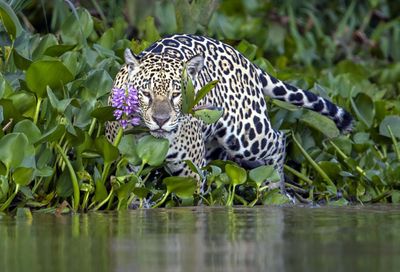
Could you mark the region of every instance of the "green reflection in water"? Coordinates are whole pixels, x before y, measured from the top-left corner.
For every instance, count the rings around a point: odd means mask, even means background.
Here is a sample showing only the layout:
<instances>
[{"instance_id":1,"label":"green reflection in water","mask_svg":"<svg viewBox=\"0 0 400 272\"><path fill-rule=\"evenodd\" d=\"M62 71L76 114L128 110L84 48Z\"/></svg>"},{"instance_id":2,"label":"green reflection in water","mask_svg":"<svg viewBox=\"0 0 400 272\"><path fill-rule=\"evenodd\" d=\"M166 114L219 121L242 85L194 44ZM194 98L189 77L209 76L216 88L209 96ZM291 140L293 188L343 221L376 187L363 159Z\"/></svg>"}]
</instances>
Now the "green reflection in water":
<instances>
[{"instance_id":1,"label":"green reflection in water","mask_svg":"<svg viewBox=\"0 0 400 272\"><path fill-rule=\"evenodd\" d=\"M31 220L0 218L0 271L197 271L398 271L400 264L400 208L393 206L372 206L374 207L327 208L274 207L242 208L211 208L139 210L119 213L94 213L66 216L59 216L35 214Z\"/></svg>"}]
</instances>

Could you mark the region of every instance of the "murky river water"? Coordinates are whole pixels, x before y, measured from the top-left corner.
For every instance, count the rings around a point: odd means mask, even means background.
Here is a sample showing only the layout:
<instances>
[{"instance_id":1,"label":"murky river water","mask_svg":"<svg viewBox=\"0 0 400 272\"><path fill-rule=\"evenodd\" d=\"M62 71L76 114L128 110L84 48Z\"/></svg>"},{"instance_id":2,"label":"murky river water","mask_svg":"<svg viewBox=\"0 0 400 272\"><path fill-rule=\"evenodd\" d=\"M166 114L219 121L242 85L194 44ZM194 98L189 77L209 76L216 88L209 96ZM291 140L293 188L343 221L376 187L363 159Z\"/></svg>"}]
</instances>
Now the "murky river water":
<instances>
[{"instance_id":1,"label":"murky river water","mask_svg":"<svg viewBox=\"0 0 400 272\"><path fill-rule=\"evenodd\" d=\"M95 213L61 216L35 214L32 219L0 218L0 271L201 271L400 271L400 206L369 206L363 207L329 208L276 207L242 208L193 208L137 210L127 212Z\"/></svg>"}]
</instances>

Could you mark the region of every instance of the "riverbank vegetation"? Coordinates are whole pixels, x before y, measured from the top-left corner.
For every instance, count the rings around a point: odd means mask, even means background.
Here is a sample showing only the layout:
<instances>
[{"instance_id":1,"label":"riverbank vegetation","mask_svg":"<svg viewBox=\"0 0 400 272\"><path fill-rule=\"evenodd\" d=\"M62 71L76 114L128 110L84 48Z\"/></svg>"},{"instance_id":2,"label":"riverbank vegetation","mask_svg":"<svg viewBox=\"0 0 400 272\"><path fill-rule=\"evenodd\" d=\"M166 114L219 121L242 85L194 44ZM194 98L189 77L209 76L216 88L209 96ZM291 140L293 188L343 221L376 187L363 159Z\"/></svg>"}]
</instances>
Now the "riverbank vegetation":
<instances>
[{"instance_id":1,"label":"riverbank vegetation","mask_svg":"<svg viewBox=\"0 0 400 272\"><path fill-rule=\"evenodd\" d=\"M288 137L286 172L287 178L286 186L299 202L339 205L353 203L400 202L400 49L400 6L393 1L375 0L363 1L270 1L252 0L218 1L214 0L194 1L180 0L164 1L24 1L0 0L0 211L13 211L18 207L27 207L45 212L59 212L70 209L81 211L104 209L125 209L129 206L147 207L197 205L236 205L281 204L290 201L277 190L269 190L261 185L264 178L276 181L276 174L269 166L247 171L230 162L215 162L206 167L205 173L193 167L206 181L205 192L200 193L197 182L187 178L169 177L162 167L168 144L148 136L137 141L134 135L126 133L113 145L104 138L104 123L113 118L112 110L106 103L113 79L123 62L123 50L129 46L136 54L161 37L175 33L198 33L216 38L234 46L248 58L274 76L327 98L347 109L355 117L354 130L350 135L340 135L333 122L317 114L282 102L269 100L270 117L275 128L285 131ZM134 174L127 171L127 164L139 166Z\"/></svg>"}]
</instances>

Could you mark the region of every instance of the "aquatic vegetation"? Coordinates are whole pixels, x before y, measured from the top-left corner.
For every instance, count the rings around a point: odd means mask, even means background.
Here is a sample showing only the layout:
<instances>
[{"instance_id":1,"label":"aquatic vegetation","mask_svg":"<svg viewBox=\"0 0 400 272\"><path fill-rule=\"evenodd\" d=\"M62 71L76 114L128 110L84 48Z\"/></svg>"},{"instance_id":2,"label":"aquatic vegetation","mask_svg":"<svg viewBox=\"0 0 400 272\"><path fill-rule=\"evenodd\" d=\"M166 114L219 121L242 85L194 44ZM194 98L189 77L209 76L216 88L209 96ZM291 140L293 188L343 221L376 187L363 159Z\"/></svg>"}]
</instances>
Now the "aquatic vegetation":
<instances>
[{"instance_id":1,"label":"aquatic vegetation","mask_svg":"<svg viewBox=\"0 0 400 272\"><path fill-rule=\"evenodd\" d=\"M176 7L168 0L157 4L127 1L101 2L94 8L89 2L80 7L68 6L65 1L55 1L55 6L21 5L19 1L0 1L0 52L0 211L14 211L16 207L26 207L45 212L53 212L58 208L80 211L103 209L125 209L129 206L178 206L202 204L211 205L237 205L282 204L289 200L278 191L262 185L263 180L277 181L275 170L265 166L248 171L229 161L215 161L203 169L187 162L205 183L201 184L190 178L170 177L163 167L169 141L148 136L138 138L135 134L144 132L137 117L137 99L133 86L116 90L113 107L107 106L107 97L112 87L113 79L123 61L123 51L128 47L138 53L161 36L179 32L205 33L233 45L251 60L274 76L329 98L349 110L356 120L353 132L343 137L331 121L324 117L278 101L269 101L270 116L274 127L285 131L288 136L288 151L285 169L288 190L300 201L342 205L350 203L400 202L400 85L400 56L397 45L400 39L399 8L385 1L368 1L364 3L337 4L330 1L309 1L305 4L295 4L289 1L279 5L263 1L223 1L217 8L216 1L182 1ZM185 112L213 122L220 116L221 110L213 105L207 108L196 108L197 101L218 82L211 83L195 96L187 85ZM105 122L119 120L123 126L134 125L125 133L120 133L116 142L110 144L103 135ZM127 20L120 14L122 9L131 15ZM43 20L43 9L49 17ZM142 11L138 15L134 5Z\"/></svg>"}]
</instances>

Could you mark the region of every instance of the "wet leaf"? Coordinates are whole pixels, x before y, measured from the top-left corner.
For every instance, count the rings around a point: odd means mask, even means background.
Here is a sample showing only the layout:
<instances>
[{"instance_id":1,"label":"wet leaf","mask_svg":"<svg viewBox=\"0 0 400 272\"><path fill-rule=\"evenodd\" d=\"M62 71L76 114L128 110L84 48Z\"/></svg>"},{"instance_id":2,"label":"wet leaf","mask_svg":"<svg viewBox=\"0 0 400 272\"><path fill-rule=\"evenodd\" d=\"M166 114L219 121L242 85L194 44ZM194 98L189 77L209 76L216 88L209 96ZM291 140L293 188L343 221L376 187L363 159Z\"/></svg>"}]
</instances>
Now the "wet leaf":
<instances>
[{"instance_id":1,"label":"wet leaf","mask_svg":"<svg viewBox=\"0 0 400 272\"><path fill-rule=\"evenodd\" d=\"M379 133L382 135L390 138L391 136L388 128L389 126L394 136L398 139L400 139L400 116L392 115L390 116L386 116L382 122L380 124L379 129Z\"/></svg>"},{"instance_id":2,"label":"wet leaf","mask_svg":"<svg viewBox=\"0 0 400 272\"><path fill-rule=\"evenodd\" d=\"M32 63L29 67L26 73L26 78L27 84L30 90L35 93L40 97L43 98L46 96L46 87L48 86L52 89L56 89L73 80L73 76L63 63L57 60L40 60Z\"/></svg>"},{"instance_id":3,"label":"wet leaf","mask_svg":"<svg viewBox=\"0 0 400 272\"><path fill-rule=\"evenodd\" d=\"M0 139L0 161L3 162L7 169L19 167L23 161L25 157L25 153L28 148L29 144L28 138L22 133L11 133L6 135Z\"/></svg>"},{"instance_id":4,"label":"wet leaf","mask_svg":"<svg viewBox=\"0 0 400 272\"><path fill-rule=\"evenodd\" d=\"M152 166L158 166L162 164L166 157L169 147L169 140L161 138L156 138L150 135L146 135L139 140L137 146L137 153L144 163L148 164Z\"/></svg>"},{"instance_id":5,"label":"wet leaf","mask_svg":"<svg viewBox=\"0 0 400 272\"><path fill-rule=\"evenodd\" d=\"M368 95L363 93L359 93L354 100L352 97L351 101L352 107L358 118L369 128L372 126L374 117L375 115L375 111L374 104L372 100Z\"/></svg>"},{"instance_id":6,"label":"wet leaf","mask_svg":"<svg viewBox=\"0 0 400 272\"><path fill-rule=\"evenodd\" d=\"M15 13L11 7L5 2L4 1L0 1L0 18L7 32L12 40L15 40L19 35L22 31L22 27Z\"/></svg>"},{"instance_id":7,"label":"wet leaf","mask_svg":"<svg viewBox=\"0 0 400 272\"><path fill-rule=\"evenodd\" d=\"M187 198L192 197L195 191L197 186L197 182L194 178L188 177L168 177L163 179L163 183L166 185L168 194L169 193L173 193L177 195L178 197L183 198Z\"/></svg>"},{"instance_id":8,"label":"wet leaf","mask_svg":"<svg viewBox=\"0 0 400 272\"><path fill-rule=\"evenodd\" d=\"M280 181L280 177L278 173L274 168L273 166L268 165L264 165L253 169L249 171L249 178L255 182L259 188L265 181L276 182Z\"/></svg>"},{"instance_id":9,"label":"wet leaf","mask_svg":"<svg viewBox=\"0 0 400 272\"><path fill-rule=\"evenodd\" d=\"M27 119L21 121L16 124L13 131L15 132L19 132L23 133L27 136L30 143L32 144L36 142L40 139L41 135L41 132L39 128L31 121Z\"/></svg>"},{"instance_id":10,"label":"wet leaf","mask_svg":"<svg viewBox=\"0 0 400 272\"><path fill-rule=\"evenodd\" d=\"M20 185L25 186L29 184L32 180L34 176L35 169L31 168L30 168L21 167L14 170L12 176L14 182Z\"/></svg>"},{"instance_id":11,"label":"wet leaf","mask_svg":"<svg viewBox=\"0 0 400 272\"><path fill-rule=\"evenodd\" d=\"M239 185L244 183L245 181L246 183L247 175L246 170L238 166L230 164L229 164L225 166L226 175L227 174L230 180L230 183L233 185Z\"/></svg>"}]
</instances>

